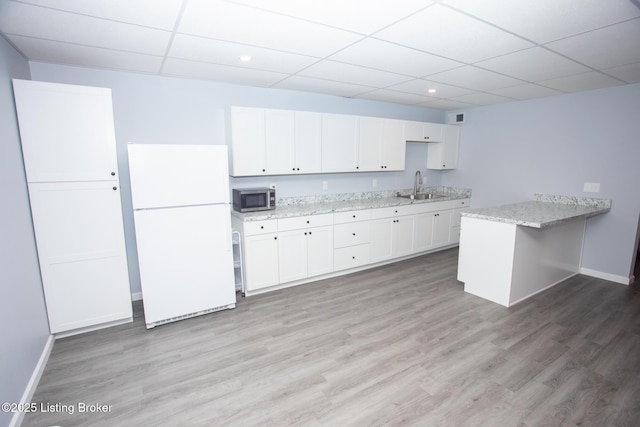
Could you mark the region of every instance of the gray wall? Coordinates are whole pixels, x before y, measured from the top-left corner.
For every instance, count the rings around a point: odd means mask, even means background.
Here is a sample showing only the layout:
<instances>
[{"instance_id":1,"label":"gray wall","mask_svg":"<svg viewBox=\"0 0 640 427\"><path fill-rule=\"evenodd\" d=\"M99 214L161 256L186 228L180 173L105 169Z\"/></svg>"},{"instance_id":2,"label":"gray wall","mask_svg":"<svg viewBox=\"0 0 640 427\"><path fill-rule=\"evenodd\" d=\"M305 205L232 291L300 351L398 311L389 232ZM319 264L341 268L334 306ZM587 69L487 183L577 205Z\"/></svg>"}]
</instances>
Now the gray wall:
<instances>
[{"instance_id":1,"label":"gray wall","mask_svg":"<svg viewBox=\"0 0 640 427\"><path fill-rule=\"evenodd\" d=\"M529 200L537 193L606 198L613 200L610 213L588 219L583 258L583 267L623 278L631 277L640 206L640 83L611 88L466 110L465 122L462 126L459 169L445 173L442 178L445 185L470 186L473 190L472 206L479 207ZM601 184L600 193L583 193L583 182L597 182Z\"/></svg>"},{"instance_id":2,"label":"gray wall","mask_svg":"<svg viewBox=\"0 0 640 427\"><path fill-rule=\"evenodd\" d=\"M19 402L41 355L50 334L47 320L30 213L29 201L14 105L11 78L29 79L30 75L27 61L16 52L4 39L0 37L0 183L0 197L2 204L0 211L0 343L0 402ZM8 425L13 414L0 411L0 425Z\"/></svg>"},{"instance_id":3,"label":"gray wall","mask_svg":"<svg viewBox=\"0 0 640 427\"><path fill-rule=\"evenodd\" d=\"M151 143L225 144L225 110L231 105L264 107L364 115L436 122L444 122L444 112L437 110L293 91L258 88L214 82L80 68L32 62L30 67L33 80L105 87L112 89L125 229L132 293L140 293L140 286L130 194L126 144L130 142ZM413 187L413 175L418 168L425 176L428 185L441 185L441 171L426 171L427 144L412 143L407 146L406 171L353 174L311 175L293 177L239 178L231 179L231 187L265 186L276 183L278 197L396 189ZM322 191L322 181L328 181L328 191ZM377 178L377 188L372 188L372 178Z\"/></svg>"}]
</instances>

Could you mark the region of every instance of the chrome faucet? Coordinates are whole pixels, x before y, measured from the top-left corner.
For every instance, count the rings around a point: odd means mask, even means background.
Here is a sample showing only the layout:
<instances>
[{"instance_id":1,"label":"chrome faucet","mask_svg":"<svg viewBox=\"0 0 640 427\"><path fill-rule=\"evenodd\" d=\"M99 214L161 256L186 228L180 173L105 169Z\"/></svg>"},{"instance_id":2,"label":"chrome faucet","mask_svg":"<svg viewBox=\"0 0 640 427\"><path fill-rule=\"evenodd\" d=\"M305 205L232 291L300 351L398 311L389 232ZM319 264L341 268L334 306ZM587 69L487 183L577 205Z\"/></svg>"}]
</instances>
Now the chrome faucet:
<instances>
[{"instance_id":1,"label":"chrome faucet","mask_svg":"<svg viewBox=\"0 0 640 427\"><path fill-rule=\"evenodd\" d=\"M413 196L417 195L419 190L419 185L423 183L422 175L420 171L421 170L417 170L415 174L414 185Z\"/></svg>"}]
</instances>

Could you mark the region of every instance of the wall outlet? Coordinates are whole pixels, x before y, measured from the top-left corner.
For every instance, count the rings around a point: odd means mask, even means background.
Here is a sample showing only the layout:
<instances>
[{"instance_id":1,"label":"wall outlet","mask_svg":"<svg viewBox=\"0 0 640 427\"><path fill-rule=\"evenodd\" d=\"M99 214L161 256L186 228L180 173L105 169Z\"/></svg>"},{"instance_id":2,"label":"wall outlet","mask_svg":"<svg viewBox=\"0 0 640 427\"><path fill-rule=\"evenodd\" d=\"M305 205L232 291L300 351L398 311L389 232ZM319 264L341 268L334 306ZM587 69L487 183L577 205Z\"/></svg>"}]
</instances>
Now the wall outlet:
<instances>
[{"instance_id":1,"label":"wall outlet","mask_svg":"<svg viewBox=\"0 0 640 427\"><path fill-rule=\"evenodd\" d=\"M328 181L322 181L322 189L324 190L328 190Z\"/></svg>"},{"instance_id":2,"label":"wall outlet","mask_svg":"<svg viewBox=\"0 0 640 427\"><path fill-rule=\"evenodd\" d=\"M373 178L372 181L372 188L377 188L377 179Z\"/></svg>"},{"instance_id":3,"label":"wall outlet","mask_svg":"<svg viewBox=\"0 0 640 427\"><path fill-rule=\"evenodd\" d=\"M584 184L583 191L586 192L598 193L600 190L600 183L595 183L585 182Z\"/></svg>"}]
</instances>

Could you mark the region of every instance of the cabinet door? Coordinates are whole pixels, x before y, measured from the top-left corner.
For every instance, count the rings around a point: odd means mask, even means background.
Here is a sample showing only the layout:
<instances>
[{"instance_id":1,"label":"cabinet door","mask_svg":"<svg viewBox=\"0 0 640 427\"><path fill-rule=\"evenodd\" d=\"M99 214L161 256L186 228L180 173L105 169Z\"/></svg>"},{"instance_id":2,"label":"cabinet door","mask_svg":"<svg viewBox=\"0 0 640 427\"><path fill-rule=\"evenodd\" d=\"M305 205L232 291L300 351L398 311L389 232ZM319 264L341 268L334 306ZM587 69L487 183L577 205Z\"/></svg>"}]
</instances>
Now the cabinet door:
<instances>
[{"instance_id":1,"label":"cabinet door","mask_svg":"<svg viewBox=\"0 0 640 427\"><path fill-rule=\"evenodd\" d=\"M290 174L295 172L294 155L295 155L294 144L295 132L294 115L293 111L267 109L265 112L265 144L266 164L267 174Z\"/></svg>"},{"instance_id":2,"label":"cabinet door","mask_svg":"<svg viewBox=\"0 0 640 427\"><path fill-rule=\"evenodd\" d=\"M383 119L370 117L359 117L358 169L360 171L378 171L385 170L381 157L382 135Z\"/></svg>"},{"instance_id":3,"label":"cabinet door","mask_svg":"<svg viewBox=\"0 0 640 427\"><path fill-rule=\"evenodd\" d=\"M405 216L395 219L395 223L393 223L392 232L392 257L400 257L408 255L414 252L414 216Z\"/></svg>"},{"instance_id":4,"label":"cabinet door","mask_svg":"<svg viewBox=\"0 0 640 427\"><path fill-rule=\"evenodd\" d=\"M304 112L297 111L295 114L295 156L294 165L297 173L321 173L322 145L321 137L322 133L322 113Z\"/></svg>"},{"instance_id":5,"label":"cabinet door","mask_svg":"<svg viewBox=\"0 0 640 427\"><path fill-rule=\"evenodd\" d=\"M310 277L333 272L333 226L328 226L309 229L307 237L307 276Z\"/></svg>"},{"instance_id":6,"label":"cabinet door","mask_svg":"<svg viewBox=\"0 0 640 427\"><path fill-rule=\"evenodd\" d=\"M375 220L371 222L371 254L370 259L372 263L390 259L393 255L392 238L393 234L392 231L395 224L395 220L391 218L384 218L386 219Z\"/></svg>"},{"instance_id":7,"label":"cabinet door","mask_svg":"<svg viewBox=\"0 0 640 427\"><path fill-rule=\"evenodd\" d=\"M279 232L278 239L279 273L280 283L284 283L305 278L307 277L307 230L297 230Z\"/></svg>"},{"instance_id":8,"label":"cabinet door","mask_svg":"<svg viewBox=\"0 0 640 427\"><path fill-rule=\"evenodd\" d=\"M434 213L430 213L417 214L415 217L415 250L418 252L428 250L433 247Z\"/></svg>"},{"instance_id":9,"label":"cabinet door","mask_svg":"<svg viewBox=\"0 0 640 427\"><path fill-rule=\"evenodd\" d=\"M458 162L459 131L459 127L454 125L442 125L444 128L443 136L443 141L437 143L429 144L427 156L427 168L439 170L453 169L457 168Z\"/></svg>"},{"instance_id":10,"label":"cabinet door","mask_svg":"<svg viewBox=\"0 0 640 427\"><path fill-rule=\"evenodd\" d=\"M451 225L452 211L443 211L434 214L433 242L433 247L443 246L449 244L451 240Z\"/></svg>"},{"instance_id":11,"label":"cabinet door","mask_svg":"<svg viewBox=\"0 0 640 427\"><path fill-rule=\"evenodd\" d=\"M331 114L322 114L322 172L350 172L357 171L358 141L358 117L354 116Z\"/></svg>"},{"instance_id":12,"label":"cabinet door","mask_svg":"<svg viewBox=\"0 0 640 427\"><path fill-rule=\"evenodd\" d=\"M425 123L423 128L424 134L424 140L431 142L439 142L443 141L443 131L444 125L435 123Z\"/></svg>"},{"instance_id":13,"label":"cabinet door","mask_svg":"<svg viewBox=\"0 0 640 427\"><path fill-rule=\"evenodd\" d=\"M406 141L424 142L424 123L415 121L404 121L403 126L403 131L404 137L402 138Z\"/></svg>"},{"instance_id":14,"label":"cabinet door","mask_svg":"<svg viewBox=\"0 0 640 427\"><path fill-rule=\"evenodd\" d=\"M231 107L231 151L232 158L230 174L233 176L250 176L263 175L267 174L265 132L265 115L263 109L239 107Z\"/></svg>"},{"instance_id":15,"label":"cabinet door","mask_svg":"<svg viewBox=\"0 0 640 427\"><path fill-rule=\"evenodd\" d=\"M29 192L43 284L51 332L56 333L129 318L132 312L119 189L112 181L92 182L52 183L29 183Z\"/></svg>"},{"instance_id":16,"label":"cabinet door","mask_svg":"<svg viewBox=\"0 0 640 427\"><path fill-rule=\"evenodd\" d=\"M109 180L116 176L117 170L116 142L110 89L20 80L14 80L13 84L26 173L28 182L57 182Z\"/></svg>"},{"instance_id":17,"label":"cabinet door","mask_svg":"<svg viewBox=\"0 0 640 427\"><path fill-rule=\"evenodd\" d=\"M246 290L251 291L271 286L278 285L278 242L276 233L263 234L245 237L244 246L244 275L246 282Z\"/></svg>"},{"instance_id":18,"label":"cabinet door","mask_svg":"<svg viewBox=\"0 0 640 427\"><path fill-rule=\"evenodd\" d=\"M381 162L384 166L384 170L390 170L397 171L405 169L405 161L406 143L403 137L403 120L384 119L382 124L381 151Z\"/></svg>"}]
</instances>

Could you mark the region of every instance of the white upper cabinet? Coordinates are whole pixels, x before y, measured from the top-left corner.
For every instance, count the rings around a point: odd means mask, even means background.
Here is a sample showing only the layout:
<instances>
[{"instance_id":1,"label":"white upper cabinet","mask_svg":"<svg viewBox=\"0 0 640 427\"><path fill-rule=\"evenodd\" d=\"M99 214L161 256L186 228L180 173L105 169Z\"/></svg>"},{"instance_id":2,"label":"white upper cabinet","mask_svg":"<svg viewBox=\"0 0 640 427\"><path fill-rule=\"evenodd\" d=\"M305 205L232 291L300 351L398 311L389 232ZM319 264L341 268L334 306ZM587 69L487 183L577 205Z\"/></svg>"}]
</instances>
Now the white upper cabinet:
<instances>
[{"instance_id":1,"label":"white upper cabinet","mask_svg":"<svg viewBox=\"0 0 640 427\"><path fill-rule=\"evenodd\" d=\"M239 107L231 107L229 144L231 156L230 175L236 176L283 175L301 173L317 173L321 171L321 114L317 113L270 109Z\"/></svg>"},{"instance_id":2,"label":"white upper cabinet","mask_svg":"<svg viewBox=\"0 0 640 427\"><path fill-rule=\"evenodd\" d=\"M459 127L455 125L441 125L443 128L443 138L442 142L432 143L428 144L427 159L427 168L439 170L453 169L457 168L458 164Z\"/></svg>"},{"instance_id":3,"label":"white upper cabinet","mask_svg":"<svg viewBox=\"0 0 640 427\"><path fill-rule=\"evenodd\" d=\"M22 80L13 80L15 99L21 137L28 144L23 144L23 153L26 172L28 182L50 182L95 181L115 179L117 172L117 160L113 113L111 99L111 90L107 88L88 87Z\"/></svg>"},{"instance_id":4,"label":"white upper cabinet","mask_svg":"<svg viewBox=\"0 0 640 427\"><path fill-rule=\"evenodd\" d=\"M404 140L414 142L440 142L443 138L443 125L435 123L430 123L414 121L404 121Z\"/></svg>"},{"instance_id":5,"label":"white upper cabinet","mask_svg":"<svg viewBox=\"0 0 640 427\"><path fill-rule=\"evenodd\" d=\"M368 117L360 117L359 122L360 127L359 132L359 142L358 171L393 171L404 170L405 162L405 143L403 139L403 125L404 121L391 119Z\"/></svg>"},{"instance_id":6,"label":"white upper cabinet","mask_svg":"<svg viewBox=\"0 0 640 427\"><path fill-rule=\"evenodd\" d=\"M265 134L265 115L263 109L239 107L232 107L229 127L230 135L228 135L230 143L229 145L230 161L229 169L232 176L250 176L263 175L267 174Z\"/></svg>"},{"instance_id":7,"label":"white upper cabinet","mask_svg":"<svg viewBox=\"0 0 640 427\"><path fill-rule=\"evenodd\" d=\"M353 172L358 171L358 151L359 129L359 116L332 114L322 114L322 172Z\"/></svg>"},{"instance_id":8,"label":"white upper cabinet","mask_svg":"<svg viewBox=\"0 0 640 427\"><path fill-rule=\"evenodd\" d=\"M295 145L295 151L294 162L291 168L295 167L295 173L321 173L321 164L322 152L321 145L322 117L322 113L297 111L294 113L295 121L295 135L294 139Z\"/></svg>"},{"instance_id":9,"label":"white upper cabinet","mask_svg":"<svg viewBox=\"0 0 640 427\"><path fill-rule=\"evenodd\" d=\"M230 151L230 175L235 176L286 175L296 174L401 171L405 169L406 142L429 142L427 169L452 169L457 167L459 127L455 126L433 123L351 115L243 107L232 107L227 132Z\"/></svg>"}]
</instances>

